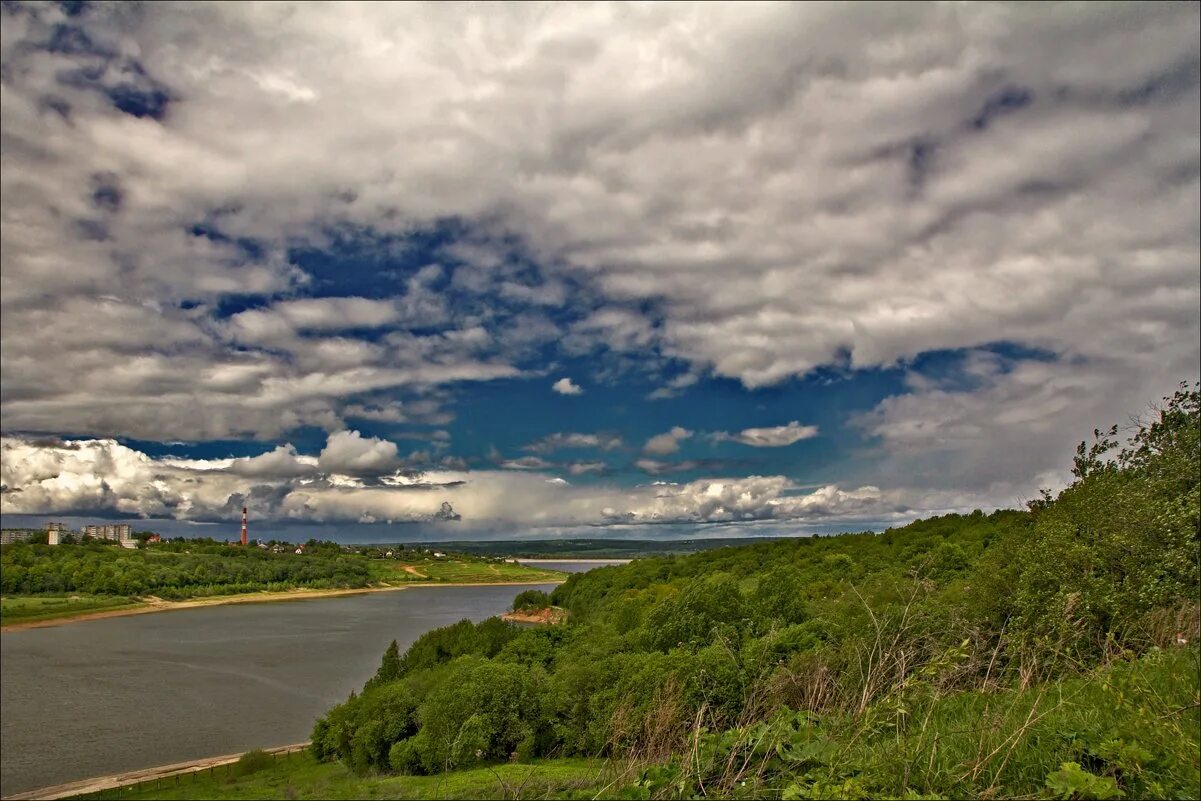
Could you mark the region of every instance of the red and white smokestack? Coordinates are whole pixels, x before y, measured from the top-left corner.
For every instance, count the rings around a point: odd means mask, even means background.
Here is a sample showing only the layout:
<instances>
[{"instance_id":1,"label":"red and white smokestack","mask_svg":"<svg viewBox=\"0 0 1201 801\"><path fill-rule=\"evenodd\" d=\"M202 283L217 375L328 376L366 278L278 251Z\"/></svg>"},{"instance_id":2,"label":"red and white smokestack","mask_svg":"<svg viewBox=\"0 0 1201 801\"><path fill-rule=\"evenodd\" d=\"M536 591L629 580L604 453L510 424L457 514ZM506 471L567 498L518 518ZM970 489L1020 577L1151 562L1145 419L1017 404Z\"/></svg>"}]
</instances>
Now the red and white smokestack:
<instances>
[{"instance_id":1,"label":"red and white smokestack","mask_svg":"<svg viewBox=\"0 0 1201 801\"><path fill-rule=\"evenodd\" d=\"M242 519L241 536L240 540L242 546L246 546L248 543L247 520L247 507L244 505L242 512Z\"/></svg>"}]
</instances>

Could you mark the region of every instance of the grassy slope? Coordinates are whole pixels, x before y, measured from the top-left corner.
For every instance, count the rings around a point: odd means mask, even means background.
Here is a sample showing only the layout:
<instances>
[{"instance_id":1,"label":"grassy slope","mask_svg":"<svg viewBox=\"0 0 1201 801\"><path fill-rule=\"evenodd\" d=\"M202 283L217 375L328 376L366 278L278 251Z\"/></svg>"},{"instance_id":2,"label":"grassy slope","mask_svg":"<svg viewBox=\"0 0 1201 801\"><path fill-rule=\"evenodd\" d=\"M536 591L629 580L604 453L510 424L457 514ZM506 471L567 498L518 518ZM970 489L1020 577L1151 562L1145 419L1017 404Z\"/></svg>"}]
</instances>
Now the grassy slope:
<instances>
[{"instance_id":1,"label":"grassy slope","mask_svg":"<svg viewBox=\"0 0 1201 801\"><path fill-rule=\"evenodd\" d=\"M1046 778L1065 762L1077 762L1100 774L1126 774L1122 780L1127 797L1197 797L1200 774L1196 755L1201 751L1201 719L1198 708L1201 679L1196 648L1180 648L1100 669L1085 677L1072 677L1014 692L962 693L935 700L900 704L908 714L898 715L896 706L882 702L860 721L832 733L838 748L825 771L830 780L858 776L862 789L876 796L904 797L906 793L953 798L1035 796L1046 792ZM901 733L895 724L905 717Z\"/></svg>"},{"instance_id":2,"label":"grassy slope","mask_svg":"<svg viewBox=\"0 0 1201 801\"><path fill-rule=\"evenodd\" d=\"M557 571L511 563L494 563L481 560L448 558L407 558L403 560L371 560L370 567L373 580L391 584L402 583L460 583L553 582L565 580L566 574ZM417 572L405 571L406 566Z\"/></svg>"},{"instance_id":3,"label":"grassy slope","mask_svg":"<svg viewBox=\"0 0 1201 801\"><path fill-rule=\"evenodd\" d=\"M559 795L578 789L602 787L602 763L595 761L574 759L548 761L521 765L509 764L478 768L433 776L358 777L339 764L320 764L306 752L287 759L279 759L271 767L245 776L227 775L219 768L211 778L207 773L182 778L178 784L166 779L160 786L150 783L119 793L121 799L267 799L271 798L324 799L388 798L393 799L464 799L513 797L519 791L520 797L531 798ZM110 791L105 797L116 795Z\"/></svg>"},{"instance_id":4,"label":"grassy slope","mask_svg":"<svg viewBox=\"0 0 1201 801\"><path fill-rule=\"evenodd\" d=\"M7 596L0 599L0 620L4 623L30 622L68 617L92 612L134 608L145 606L142 602L122 596L100 596L76 594L69 596Z\"/></svg>"}]
</instances>

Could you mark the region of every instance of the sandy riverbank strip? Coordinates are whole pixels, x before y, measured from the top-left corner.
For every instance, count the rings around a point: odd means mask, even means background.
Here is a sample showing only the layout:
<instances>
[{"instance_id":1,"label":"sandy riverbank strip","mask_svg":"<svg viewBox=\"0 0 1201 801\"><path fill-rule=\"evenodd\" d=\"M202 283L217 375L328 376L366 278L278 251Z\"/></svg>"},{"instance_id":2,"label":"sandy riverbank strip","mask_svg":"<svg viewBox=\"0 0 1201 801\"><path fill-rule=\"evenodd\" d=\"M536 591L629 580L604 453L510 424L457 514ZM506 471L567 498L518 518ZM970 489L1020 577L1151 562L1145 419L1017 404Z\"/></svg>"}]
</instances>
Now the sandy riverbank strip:
<instances>
[{"instance_id":1,"label":"sandy riverbank strip","mask_svg":"<svg viewBox=\"0 0 1201 801\"><path fill-rule=\"evenodd\" d=\"M220 756L148 768L100 777L96 777L23 792L3 797L4 801L23 801L44 800L49 801L102 792L118 788L202 771L237 762L243 754L230 754ZM270 754L286 754L302 750L309 746L308 742L262 750Z\"/></svg>"},{"instance_id":2,"label":"sandy riverbank strip","mask_svg":"<svg viewBox=\"0 0 1201 801\"><path fill-rule=\"evenodd\" d=\"M568 614L566 610L558 607L550 607L535 611L511 611L499 616L504 620L517 623L545 625L555 625L565 622Z\"/></svg>"},{"instance_id":3,"label":"sandy riverbank strip","mask_svg":"<svg viewBox=\"0 0 1201 801\"><path fill-rule=\"evenodd\" d=\"M0 625L0 633L29 629L58 626L85 621L221 605L309 600L403 590L424 587L524 586L563 583L555 580L530 581L474 582L419 582L358 588L318 590L300 588L288 591L255 593L224 596L212 596L181 601L168 601L156 598L144 599L145 605L132 608L96 611L42 620L16 621Z\"/></svg>"}]
</instances>

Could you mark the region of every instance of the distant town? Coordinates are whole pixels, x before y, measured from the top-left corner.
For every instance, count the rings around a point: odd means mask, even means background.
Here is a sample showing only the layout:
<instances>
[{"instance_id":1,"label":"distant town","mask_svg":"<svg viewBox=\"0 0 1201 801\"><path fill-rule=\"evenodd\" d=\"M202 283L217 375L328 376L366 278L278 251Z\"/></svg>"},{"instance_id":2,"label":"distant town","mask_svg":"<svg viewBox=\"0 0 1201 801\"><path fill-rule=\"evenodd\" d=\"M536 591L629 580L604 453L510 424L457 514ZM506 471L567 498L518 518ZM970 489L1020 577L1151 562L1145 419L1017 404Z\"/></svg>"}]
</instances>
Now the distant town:
<instances>
[{"instance_id":1,"label":"distant town","mask_svg":"<svg viewBox=\"0 0 1201 801\"><path fill-rule=\"evenodd\" d=\"M126 548L137 548L139 541L157 542L162 540L158 534L148 533L140 538L136 536L130 524L87 524L76 530L70 529L66 524L59 522L49 522L44 529L5 529L0 532L0 544L8 544L38 540L44 535L48 545L66 544L91 540L103 540L115 542Z\"/></svg>"},{"instance_id":2,"label":"distant town","mask_svg":"<svg viewBox=\"0 0 1201 801\"><path fill-rule=\"evenodd\" d=\"M146 531L134 531L131 524L87 524L75 530L60 522L50 522L43 528L10 528L0 530L0 546L24 542L57 545L79 544L89 542L110 542L129 549L135 549L145 544L163 543L165 539L157 533ZM242 540L223 540L226 546L244 545L275 553L291 553L302 555L311 552L319 552L327 555L331 551L362 555L378 558L401 558L401 553L420 554L437 559L450 558L449 553L427 545L374 545L340 544L312 539L305 543L293 543L281 540L246 540L244 530ZM208 543L221 544L221 540L193 539L197 544ZM495 560L516 564L516 559ZM182 536L171 541L186 541Z\"/></svg>"}]
</instances>

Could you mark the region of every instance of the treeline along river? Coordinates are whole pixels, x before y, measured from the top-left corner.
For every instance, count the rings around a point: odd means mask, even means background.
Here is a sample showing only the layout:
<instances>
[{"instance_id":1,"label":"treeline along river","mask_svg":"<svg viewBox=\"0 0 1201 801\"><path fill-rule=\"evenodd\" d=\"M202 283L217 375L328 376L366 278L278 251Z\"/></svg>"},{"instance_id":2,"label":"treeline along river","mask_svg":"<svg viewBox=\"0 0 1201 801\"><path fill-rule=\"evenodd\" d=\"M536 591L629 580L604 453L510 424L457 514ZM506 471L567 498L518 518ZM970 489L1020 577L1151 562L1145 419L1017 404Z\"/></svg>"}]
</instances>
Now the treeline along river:
<instances>
[{"instance_id":1,"label":"treeline along river","mask_svg":"<svg viewBox=\"0 0 1201 801\"><path fill-rule=\"evenodd\" d=\"M4 795L89 777L306 740L316 718L372 676L388 643L395 638L403 650L424 632L467 618L477 622L506 610L521 586L442 586L309 601L221 606L91 621L4 633L0 647L0 792ZM553 585L534 585L549 592Z\"/></svg>"}]
</instances>

